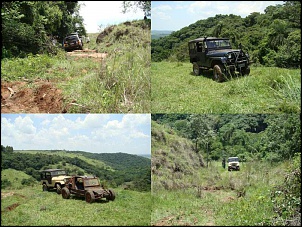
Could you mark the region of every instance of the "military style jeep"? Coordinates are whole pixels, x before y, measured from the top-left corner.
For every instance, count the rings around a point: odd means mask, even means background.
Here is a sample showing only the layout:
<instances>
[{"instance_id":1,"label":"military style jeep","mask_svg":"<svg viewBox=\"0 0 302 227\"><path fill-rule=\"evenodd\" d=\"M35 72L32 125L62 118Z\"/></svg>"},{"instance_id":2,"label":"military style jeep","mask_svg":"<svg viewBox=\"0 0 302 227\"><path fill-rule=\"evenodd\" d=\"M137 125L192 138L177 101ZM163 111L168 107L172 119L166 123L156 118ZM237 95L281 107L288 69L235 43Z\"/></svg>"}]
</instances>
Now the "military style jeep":
<instances>
[{"instance_id":1,"label":"military style jeep","mask_svg":"<svg viewBox=\"0 0 302 227\"><path fill-rule=\"evenodd\" d=\"M61 188L65 186L65 182L68 177L66 171L62 169L48 169L40 171L40 175L42 186L43 191L48 191L52 189L56 189L57 193L60 194L61 194Z\"/></svg>"},{"instance_id":2,"label":"military style jeep","mask_svg":"<svg viewBox=\"0 0 302 227\"><path fill-rule=\"evenodd\" d=\"M193 65L193 73L196 75L200 75L203 69L208 70L213 68L213 79L218 82L224 82L228 76L235 76L237 72L241 75L249 75L250 71L250 66L249 56L242 49L240 44L240 49L232 49L229 39L225 38L207 37L194 39L188 42L189 49L190 61Z\"/></svg>"},{"instance_id":3,"label":"military style jeep","mask_svg":"<svg viewBox=\"0 0 302 227\"><path fill-rule=\"evenodd\" d=\"M115 199L115 193L110 189L104 189L100 184L99 178L92 176L72 176L66 184L66 185L62 190L62 197L65 199L69 199L71 195L73 195L79 197L84 197L86 202L89 203L93 203L96 199L100 199L105 198L108 202L109 200L114 201Z\"/></svg>"},{"instance_id":4,"label":"military style jeep","mask_svg":"<svg viewBox=\"0 0 302 227\"><path fill-rule=\"evenodd\" d=\"M235 170L239 171L240 170L240 166L239 159L238 157L229 157L227 161L228 165L228 171Z\"/></svg>"}]
</instances>

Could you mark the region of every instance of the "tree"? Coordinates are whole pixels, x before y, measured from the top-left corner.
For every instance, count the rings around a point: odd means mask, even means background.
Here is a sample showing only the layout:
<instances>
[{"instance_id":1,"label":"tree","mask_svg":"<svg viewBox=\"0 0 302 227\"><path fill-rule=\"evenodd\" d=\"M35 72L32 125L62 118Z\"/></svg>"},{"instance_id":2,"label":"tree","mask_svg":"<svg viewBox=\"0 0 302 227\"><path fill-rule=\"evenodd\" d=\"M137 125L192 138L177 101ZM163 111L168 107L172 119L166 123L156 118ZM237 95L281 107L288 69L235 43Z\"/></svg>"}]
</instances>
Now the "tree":
<instances>
[{"instance_id":1,"label":"tree","mask_svg":"<svg viewBox=\"0 0 302 227\"><path fill-rule=\"evenodd\" d=\"M124 13L124 14L130 10L132 8L135 12L138 9L142 10L144 13L145 17L147 17L151 16L151 1L123 1L122 6L123 8L122 13Z\"/></svg>"}]
</instances>

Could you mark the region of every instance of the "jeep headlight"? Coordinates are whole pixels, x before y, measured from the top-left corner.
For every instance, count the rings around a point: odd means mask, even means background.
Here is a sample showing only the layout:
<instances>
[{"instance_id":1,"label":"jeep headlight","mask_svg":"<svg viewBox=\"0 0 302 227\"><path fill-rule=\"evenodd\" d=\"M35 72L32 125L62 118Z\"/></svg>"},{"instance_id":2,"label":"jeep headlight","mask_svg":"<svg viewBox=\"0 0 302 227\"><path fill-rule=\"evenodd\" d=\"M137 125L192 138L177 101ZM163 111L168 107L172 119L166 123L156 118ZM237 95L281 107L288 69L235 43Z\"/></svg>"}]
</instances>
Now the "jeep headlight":
<instances>
[{"instance_id":1,"label":"jeep headlight","mask_svg":"<svg viewBox=\"0 0 302 227\"><path fill-rule=\"evenodd\" d=\"M227 58L226 57L222 57L221 60L222 63L226 63L227 62Z\"/></svg>"}]
</instances>

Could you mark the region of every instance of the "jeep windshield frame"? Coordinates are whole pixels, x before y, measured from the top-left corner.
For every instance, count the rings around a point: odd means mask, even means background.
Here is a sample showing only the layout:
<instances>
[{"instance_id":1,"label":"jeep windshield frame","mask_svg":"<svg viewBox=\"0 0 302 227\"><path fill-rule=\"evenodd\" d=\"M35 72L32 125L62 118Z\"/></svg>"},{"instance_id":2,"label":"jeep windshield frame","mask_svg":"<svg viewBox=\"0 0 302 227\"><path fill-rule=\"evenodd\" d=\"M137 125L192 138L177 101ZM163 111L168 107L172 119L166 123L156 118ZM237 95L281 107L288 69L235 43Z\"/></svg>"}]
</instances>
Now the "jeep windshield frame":
<instances>
[{"instance_id":1,"label":"jeep windshield frame","mask_svg":"<svg viewBox=\"0 0 302 227\"><path fill-rule=\"evenodd\" d=\"M239 162L239 158L237 157L230 157L232 158L228 158L228 162Z\"/></svg>"},{"instance_id":2,"label":"jeep windshield frame","mask_svg":"<svg viewBox=\"0 0 302 227\"><path fill-rule=\"evenodd\" d=\"M97 178L86 178L88 179L83 178L84 186L87 187L91 187L100 186L100 184Z\"/></svg>"},{"instance_id":3,"label":"jeep windshield frame","mask_svg":"<svg viewBox=\"0 0 302 227\"><path fill-rule=\"evenodd\" d=\"M211 49L232 49L230 41L227 39L217 39L213 40L206 40L205 42L206 48Z\"/></svg>"}]
</instances>

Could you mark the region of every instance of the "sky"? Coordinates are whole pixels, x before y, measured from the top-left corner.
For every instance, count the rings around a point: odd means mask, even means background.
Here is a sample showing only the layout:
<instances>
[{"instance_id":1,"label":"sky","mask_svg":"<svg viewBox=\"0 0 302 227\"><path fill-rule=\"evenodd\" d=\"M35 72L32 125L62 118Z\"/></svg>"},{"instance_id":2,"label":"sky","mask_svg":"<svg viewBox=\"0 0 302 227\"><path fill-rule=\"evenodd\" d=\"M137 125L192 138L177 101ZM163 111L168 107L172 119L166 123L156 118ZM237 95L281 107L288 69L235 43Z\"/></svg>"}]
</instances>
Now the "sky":
<instances>
[{"instance_id":1,"label":"sky","mask_svg":"<svg viewBox=\"0 0 302 227\"><path fill-rule=\"evenodd\" d=\"M6 146L12 146L14 150L57 150L82 151L94 153L117 153L119 152L138 155L145 154L151 155L151 114L1 114L1 145Z\"/></svg>"},{"instance_id":2,"label":"sky","mask_svg":"<svg viewBox=\"0 0 302 227\"><path fill-rule=\"evenodd\" d=\"M134 8L128 12L124 14L122 12L122 1L79 1L80 7L79 14L83 17L84 21L84 25L87 33L97 33L110 25L116 25L125 22L144 18L144 14L142 10L138 9L135 12ZM101 26L101 30L99 29L99 25Z\"/></svg>"},{"instance_id":3,"label":"sky","mask_svg":"<svg viewBox=\"0 0 302 227\"><path fill-rule=\"evenodd\" d=\"M278 4L283 5L285 1L151 1L151 30L162 30L177 31L196 22L200 20L206 19L210 17L215 17L216 14L228 15L231 14L238 15L244 18L254 12L264 13L265 8L270 5L276 5Z\"/></svg>"}]
</instances>

